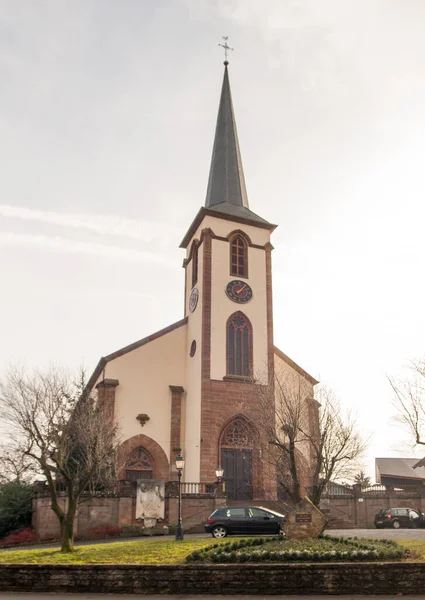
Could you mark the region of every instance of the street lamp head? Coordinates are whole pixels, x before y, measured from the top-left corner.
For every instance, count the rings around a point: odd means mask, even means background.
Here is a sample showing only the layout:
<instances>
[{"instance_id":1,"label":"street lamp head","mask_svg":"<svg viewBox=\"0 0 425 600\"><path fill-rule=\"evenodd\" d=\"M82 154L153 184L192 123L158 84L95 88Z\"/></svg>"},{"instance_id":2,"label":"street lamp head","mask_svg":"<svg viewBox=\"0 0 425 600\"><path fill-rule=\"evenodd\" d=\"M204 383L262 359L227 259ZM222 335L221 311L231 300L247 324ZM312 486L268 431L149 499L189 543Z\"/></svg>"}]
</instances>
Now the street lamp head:
<instances>
[{"instance_id":1,"label":"street lamp head","mask_svg":"<svg viewBox=\"0 0 425 600\"><path fill-rule=\"evenodd\" d=\"M184 469L185 461L183 457L180 454L176 457L175 464L178 471L182 471Z\"/></svg>"},{"instance_id":2,"label":"street lamp head","mask_svg":"<svg viewBox=\"0 0 425 600\"><path fill-rule=\"evenodd\" d=\"M215 471L216 476L219 481L221 481L222 478L224 473L224 469L220 466L219 465Z\"/></svg>"}]
</instances>

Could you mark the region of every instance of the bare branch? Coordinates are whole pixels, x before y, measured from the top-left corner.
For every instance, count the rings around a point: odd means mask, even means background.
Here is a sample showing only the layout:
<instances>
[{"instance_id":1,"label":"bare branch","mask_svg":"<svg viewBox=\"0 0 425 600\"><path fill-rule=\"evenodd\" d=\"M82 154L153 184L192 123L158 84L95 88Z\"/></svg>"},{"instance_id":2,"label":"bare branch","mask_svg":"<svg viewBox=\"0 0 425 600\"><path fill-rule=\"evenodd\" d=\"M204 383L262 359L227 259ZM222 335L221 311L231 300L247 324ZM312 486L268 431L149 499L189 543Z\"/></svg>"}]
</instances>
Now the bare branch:
<instances>
[{"instance_id":1,"label":"bare branch","mask_svg":"<svg viewBox=\"0 0 425 600\"><path fill-rule=\"evenodd\" d=\"M109 418L105 418L95 401L86 394L83 372L75 383L64 370L52 366L47 372L28 373L12 368L0 384L0 407L4 421L8 428L10 441L15 453L23 463L29 459L39 473L46 479L51 497L51 505L61 524L63 550L71 550L73 543L73 525L76 509L84 494L114 482L117 447L117 425ZM61 508L57 495L59 489L66 489L68 501L66 511Z\"/></svg>"}]
</instances>

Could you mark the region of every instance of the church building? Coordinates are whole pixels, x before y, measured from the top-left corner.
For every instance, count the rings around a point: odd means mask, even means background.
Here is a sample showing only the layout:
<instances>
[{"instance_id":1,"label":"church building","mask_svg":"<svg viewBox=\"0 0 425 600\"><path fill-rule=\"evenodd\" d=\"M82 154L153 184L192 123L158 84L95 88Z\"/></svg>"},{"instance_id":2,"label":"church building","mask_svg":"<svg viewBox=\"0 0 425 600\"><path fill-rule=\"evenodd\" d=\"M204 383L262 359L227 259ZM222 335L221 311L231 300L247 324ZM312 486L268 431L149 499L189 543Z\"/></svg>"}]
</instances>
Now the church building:
<instances>
[{"instance_id":1,"label":"church building","mask_svg":"<svg viewBox=\"0 0 425 600\"><path fill-rule=\"evenodd\" d=\"M258 389L268 390L272 402L274 372L300 376L313 397L316 380L273 345L273 326L271 236L276 226L252 211L249 206L238 139L226 59L205 204L199 210L183 237L180 247L187 252L183 262L185 282L184 314L181 320L151 335L100 359L89 383L90 388L97 391L99 401L108 413L116 418L120 426L122 441L119 464L119 479L130 481L141 479L176 480L175 457L181 453L185 459L183 482L215 482L215 470L222 465L228 498L232 500L276 499L277 495L276 473L265 466L264 453L267 443L256 421L256 401Z\"/></svg>"}]
</instances>

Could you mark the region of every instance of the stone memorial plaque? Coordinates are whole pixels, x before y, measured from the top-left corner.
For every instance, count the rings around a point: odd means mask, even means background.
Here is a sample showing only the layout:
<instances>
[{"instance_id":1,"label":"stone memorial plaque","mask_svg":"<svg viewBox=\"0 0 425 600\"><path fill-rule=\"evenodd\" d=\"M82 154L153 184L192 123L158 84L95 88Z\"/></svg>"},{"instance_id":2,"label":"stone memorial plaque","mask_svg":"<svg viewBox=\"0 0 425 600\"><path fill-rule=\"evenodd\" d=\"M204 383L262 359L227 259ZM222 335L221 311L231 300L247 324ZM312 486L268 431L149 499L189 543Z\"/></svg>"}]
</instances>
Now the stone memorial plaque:
<instances>
[{"instance_id":1,"label":"stone memorial plaque","mask_svg":"<svg viewBox=\"0 0 425 600\"><path fill-rule=\"evenodd\" d=\"M323 513L305 496L287 515L283 527L285 535L288 539L300 540L312 538L317 538L324 530L327 524L327 520Z\"/></svg>"},{"instance_id":2,"label":"stone memorial plaque","mask_svg":"<svg viewBox=\"0 0 425 600\"><path fill-rule=\"evenodd\" d=\"M312 521L312 515L308 513L296 513L295 518L296 523L311 523Z\"/></svg>"}]
</instances>

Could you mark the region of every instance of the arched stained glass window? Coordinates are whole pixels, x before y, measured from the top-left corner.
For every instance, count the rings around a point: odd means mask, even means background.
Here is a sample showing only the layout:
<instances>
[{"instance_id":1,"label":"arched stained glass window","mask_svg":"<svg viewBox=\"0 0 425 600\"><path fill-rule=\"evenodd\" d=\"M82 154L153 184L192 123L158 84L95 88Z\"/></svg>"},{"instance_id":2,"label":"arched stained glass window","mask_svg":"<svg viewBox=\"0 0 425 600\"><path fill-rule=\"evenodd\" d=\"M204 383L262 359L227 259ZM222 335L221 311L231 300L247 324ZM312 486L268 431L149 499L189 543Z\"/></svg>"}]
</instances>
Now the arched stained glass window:
<instances>
[{"instance_id":1,"label":"arched stained glass window","mask_svg":"<svg viewBox=\"0 0 425 600\"><path fill-rule=\"evenodd\" d=\"M248 277L248 247L245 239L241 235L237 235L231 239L230 246L230 274L236 276Z\"/></svg>"},{"instance_id":2,"label":"arched stained glass window","mask_svg":"<svg viewBox=\"0 0 425 600\"><path fill-rule=\"evenodd\" d=\"M127 460L126 465L126 481L135 481L139 479L153 479L154 465L152 458L146 450L142 447L137 447L132 451Z\"/></svg>"},{"instance_id":3,"label":"arched stained glass window","mask_svg":"<svg viewBox=\"0 0 425 600\"><path fill-rule=\"evenodd\" d=\"M243 418L237 417L231 421L224 431L221 437L220 444L221 447L234 448L252 448L253 444L253 439L252 431L248 423Z\"/></svg>"},{"instance_id":4,"label":"arched stained glass window","mask_svg":"<svg viewBox=\"0 0 425 600\"><path fill-rule=\"evenodd\" d=\"M227 374L231 375L250 376L252 372L252 327L247 317L240 312L237 312L230 317L227 324Z\"/></svg>"}]
</instances>

